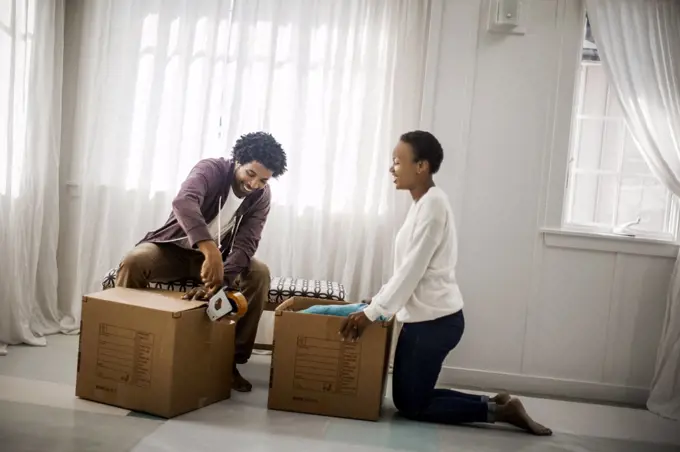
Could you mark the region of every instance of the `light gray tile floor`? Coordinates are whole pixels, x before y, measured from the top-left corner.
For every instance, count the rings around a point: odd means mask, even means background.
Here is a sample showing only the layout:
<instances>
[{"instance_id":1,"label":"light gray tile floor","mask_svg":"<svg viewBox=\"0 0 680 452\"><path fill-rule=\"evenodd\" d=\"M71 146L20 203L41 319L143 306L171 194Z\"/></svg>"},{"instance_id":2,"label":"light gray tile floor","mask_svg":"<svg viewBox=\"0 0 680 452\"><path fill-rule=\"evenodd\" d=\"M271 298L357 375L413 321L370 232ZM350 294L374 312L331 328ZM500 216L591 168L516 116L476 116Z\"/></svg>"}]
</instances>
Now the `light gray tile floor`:
<instances>
[{"instance_id":1,"label":"light gray tile floor","mask_svg":"<svg viewBox=\"0 0 680 452\"><path fill-rule=\"evenodd\" d=\"M243 371L255 383L255 391L250 394L234 394L232 399L168 421L137 416L133 413L78 400L73 395L78 337L54 336L47 348L11 347L8 356L0 358L0 451L98 452L243 451L344 451L412 451L416 452L453 451L626 452L632 451L657 452L680 451L680 424L661 419L643 410L532 398L524 399L528 409L556 432L552 438L536 438L508 429L496 427L457 427L420 424L400 419L387 400L385 416L381 422L374 423L266 410L268 357L258 356Z\"/></svg>"}]
</instances>

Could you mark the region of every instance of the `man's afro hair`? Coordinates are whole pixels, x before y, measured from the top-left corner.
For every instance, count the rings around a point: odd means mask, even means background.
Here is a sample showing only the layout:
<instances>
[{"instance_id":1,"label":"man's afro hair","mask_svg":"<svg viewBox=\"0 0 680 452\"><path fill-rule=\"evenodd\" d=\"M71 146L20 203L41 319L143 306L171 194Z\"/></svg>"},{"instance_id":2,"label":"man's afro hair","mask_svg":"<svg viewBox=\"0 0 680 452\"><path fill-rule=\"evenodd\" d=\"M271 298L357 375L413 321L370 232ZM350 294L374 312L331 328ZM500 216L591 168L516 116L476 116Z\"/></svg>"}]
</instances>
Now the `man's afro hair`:
<instances>
[{"instance_id":1,"label":"man's afro hair","mask_svg":"<svg viewBox=\"0 0 680 452\"><path fill-rule=\"evenodd\" d=\"M274 179L282 175L287 171L287 159L286 154L282 147L271 134L264 132L255 132L241 136L236 142L232 151L232 155L235 161L241 164L246 164L255 161L260 163L272 172Z\"/></svg>"}]
</instances>

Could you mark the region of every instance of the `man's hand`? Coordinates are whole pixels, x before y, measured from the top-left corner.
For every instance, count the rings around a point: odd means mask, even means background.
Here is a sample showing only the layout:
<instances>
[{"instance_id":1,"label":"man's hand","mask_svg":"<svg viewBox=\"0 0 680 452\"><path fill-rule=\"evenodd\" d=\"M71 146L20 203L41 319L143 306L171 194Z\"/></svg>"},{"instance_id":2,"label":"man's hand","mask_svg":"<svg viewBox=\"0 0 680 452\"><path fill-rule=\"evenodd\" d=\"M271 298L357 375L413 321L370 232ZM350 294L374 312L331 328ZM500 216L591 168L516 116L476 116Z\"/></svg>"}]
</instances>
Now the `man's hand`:
<instances>
[{"instance_id":1,"label":"man's hand","mask_svg":"<svg viewBox=\"0 0 680 452\"><path fill-rule=\"evenodd\" d=\"M220 286L223 284L224 274L224 265L222 260L222 256L215 242L211 240L207 240L199 243L198 245L199 249L204 256L204 260L201 271L201 278L203 282L207 287Z\"/></svg>"},{"instance_id":2,"label":"man's hand","mask_svg":"<svg viewBox=\"0 0 680 452\"><path fill-rule=\"evenodd\" d=\"M373 322L367 317L363 311L356 312L348 316L343 322L339 333L343 338L345 340L356 341L361 335L367 326L371 325Z\"/></svg>"},{"instance_id":3,"label":"man's hand","mask_svg":"<svg viewBox=\"0 0 680 452\"><path fill-rule=\"evenodd\" d=\"M221 285L215 285L211 286L202 286L192 289L183 296L182 298L186 300L209 301L217 292L220 289Z\"/></svg>"}]
</instances>

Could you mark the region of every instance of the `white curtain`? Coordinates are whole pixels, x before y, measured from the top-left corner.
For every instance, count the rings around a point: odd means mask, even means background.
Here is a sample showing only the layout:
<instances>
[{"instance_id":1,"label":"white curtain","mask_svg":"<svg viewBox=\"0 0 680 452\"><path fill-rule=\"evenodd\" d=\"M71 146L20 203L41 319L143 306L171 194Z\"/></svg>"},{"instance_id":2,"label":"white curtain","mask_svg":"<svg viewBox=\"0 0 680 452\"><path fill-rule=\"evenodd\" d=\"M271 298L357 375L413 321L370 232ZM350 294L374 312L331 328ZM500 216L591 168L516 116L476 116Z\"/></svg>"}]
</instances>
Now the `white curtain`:
<instances>
[{"instance_id":1,"label":"white curtain","mask_svg":"<svg viewBox=\"0 0 680 452\"><path fill-rule=\"evenodd\" d=\"M652 171L676 196L680 196L680 2L672 0L587 0L587 9L598 51L623 108L628 126ZM669 288L666 314L648 406L651 412L680 421L680 255Z\"/></svg>"},{"instance_id":2,"label":"white curtain","mask_svg":"<svg viewBox=\"0 0 680 452\"><path fill-rule=\"evenodd\" d=\"M390 272L393 236L406 211L408 199L396 196L388 171L392 149L400 134L419 125L429 2L420 0L234 0L114 0L93 2L81 0L70 3L76 10L67 26L67 41L81 43L66 53L64 152L69 152L64 173L69 189L64 205L59 256L61 298L77 305L82 293L97 289L103 276L150 229L160 226L168 216L173 195L193 164L207 156L228 156L234 141L245 132L268 130L281 142L289 155L289 172L273 184L273 205L258 255L276 275L331 279L345 283L353 300L372 293Z\"/></svg>"},{"instance_id":3,"label":"white curtain","mask_svg":"<svg viewBox=\"0 0 680 452\"><path fill-rule=\"evenodd\" d=\"M44 334L73 331L76 327L74 315L68 306L61 306L57 300L57 248L59 225L59 177L61 97L64 18L64 0L1 0L0 5L0 354L6 353L7 344L25 343L45 346Z\"/></svg>"}]
</instances>

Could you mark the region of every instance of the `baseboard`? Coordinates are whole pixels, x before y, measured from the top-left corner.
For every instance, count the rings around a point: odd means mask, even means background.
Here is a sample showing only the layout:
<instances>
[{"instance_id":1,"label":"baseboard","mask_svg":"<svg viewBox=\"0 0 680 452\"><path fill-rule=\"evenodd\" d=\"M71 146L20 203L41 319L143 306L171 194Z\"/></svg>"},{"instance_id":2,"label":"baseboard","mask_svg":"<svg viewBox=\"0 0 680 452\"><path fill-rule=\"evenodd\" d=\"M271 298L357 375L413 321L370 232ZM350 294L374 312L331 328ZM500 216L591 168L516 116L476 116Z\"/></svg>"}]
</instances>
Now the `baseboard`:
<instances>
[{"instance_id":1,"label":"baseboard","mask_svg":"<svg viewBox=\"0 0 680 452\"><path fill-rule=\"evenodd\" d=\"M448 386L472 388L488 391L506 390L512 393L582 401L612 403L644 407L649 395L649 389L645 388L624 386L602 383L571 380L507 373L494 372L444 366L442 370L439 383Z\"/></svg>"}]
</instances>

